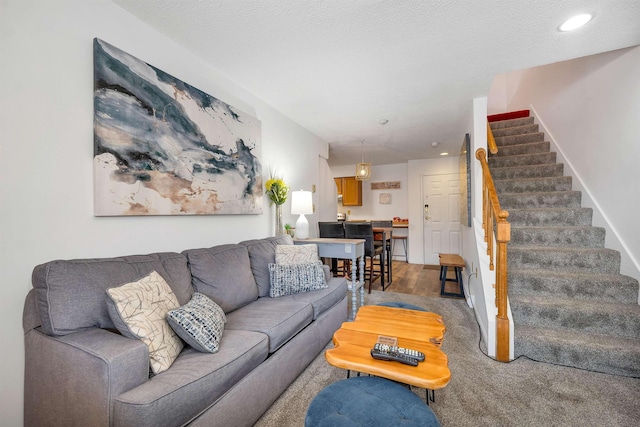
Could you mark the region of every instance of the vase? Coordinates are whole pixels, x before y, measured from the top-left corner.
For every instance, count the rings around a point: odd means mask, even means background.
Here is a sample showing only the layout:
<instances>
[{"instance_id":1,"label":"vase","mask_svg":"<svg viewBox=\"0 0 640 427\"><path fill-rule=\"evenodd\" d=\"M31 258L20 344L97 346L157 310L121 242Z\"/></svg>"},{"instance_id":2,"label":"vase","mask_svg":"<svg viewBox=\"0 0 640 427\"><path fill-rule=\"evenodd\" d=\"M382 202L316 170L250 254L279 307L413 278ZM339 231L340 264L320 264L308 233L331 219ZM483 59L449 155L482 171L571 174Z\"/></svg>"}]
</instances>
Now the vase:
<instances>
[{"instance_id":1,"label":"vase","mask_svg":"<svg viewBox=\"0 0 640 427\"><path fill-rule=\"evenodd\" d=\"M282 218L282 205L276 204L275 207L275 234L276 236L280 236L286 234L284 227L284 224Z\"/></svg>"}]
</instances>

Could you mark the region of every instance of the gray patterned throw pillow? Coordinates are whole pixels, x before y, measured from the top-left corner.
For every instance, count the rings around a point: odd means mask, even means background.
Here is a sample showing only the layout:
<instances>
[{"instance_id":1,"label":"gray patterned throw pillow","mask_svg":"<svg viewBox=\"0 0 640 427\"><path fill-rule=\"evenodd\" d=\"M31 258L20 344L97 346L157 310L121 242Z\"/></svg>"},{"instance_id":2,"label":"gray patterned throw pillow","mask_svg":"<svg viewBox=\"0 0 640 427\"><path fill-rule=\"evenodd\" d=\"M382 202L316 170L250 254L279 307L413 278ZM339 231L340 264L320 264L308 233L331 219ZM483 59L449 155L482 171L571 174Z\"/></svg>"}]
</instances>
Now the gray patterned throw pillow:
<instances>
[{"instance_id":1,"label":"gray patterned throw pillow","mask_svg":"<svg viewBox=\"0 0 640 427\"><path fill-rule=\"evenodd\" d=\"M315 290L326 288L328 287L323 270L321 261L315 261L297 264L277 264L269 263L270 283L270 297L276 297Z\"/></svg>"},{"instance_id":2,"label":"gray patterned throw pillow","mask_svg":"<svg viewBox=\"0 0 640 427\"><path fill-rule=\"evenodd\" d=\"M167 313L167 321L176 334L197 351L204 352L214 353L218 351L226 320L225 312L212 300L203 294L196 292L187 304L176 309L172 310Z\"/></svg>"}]
</instances>

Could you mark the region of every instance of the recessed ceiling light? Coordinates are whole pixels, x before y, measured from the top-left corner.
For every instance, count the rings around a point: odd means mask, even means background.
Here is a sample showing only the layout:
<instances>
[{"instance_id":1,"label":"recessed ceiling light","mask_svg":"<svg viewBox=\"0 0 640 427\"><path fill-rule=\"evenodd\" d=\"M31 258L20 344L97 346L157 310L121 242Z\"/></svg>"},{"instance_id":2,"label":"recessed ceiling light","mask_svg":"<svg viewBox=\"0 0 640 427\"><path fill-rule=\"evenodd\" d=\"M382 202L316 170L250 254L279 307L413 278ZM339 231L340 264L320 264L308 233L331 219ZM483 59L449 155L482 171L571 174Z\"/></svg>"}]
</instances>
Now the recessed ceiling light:
<instances>
[{"instance_id":1,"label":"recessed ceiling light","mask_svg":"<svg viewBox=\"0 0 640 427\"><path fill-rule=\"evenodd\" d=\"M431 143L432 148L433 147L437 147L439 144L439 142L435 141Z\"/></svg>"},{"instance_id":2,"label":"recessed ceiling light","mask_svg":"<svg viewBox=\"0 0 640 427\"><path fill-rule=\"evenodd\" d=\"M570 18L563 23L559 28L559 30L565 32L574 30L584 25L589 22L592 18L592 14L580 14Z\"/></svg>"},{"instance_id":3,"label":"recessed ceiling light","mask_svg":"<svg viewBox=\"0 0 640 427\"><path fill-rule=\"evenodd\" d=\"M384 125L388 123L390 121L387 119L381 119L380 121L379 119L379 124Z\"/></svg>"},{"instance_id":4,"label":"recessed ceiling light","mask_svg":"<svg viewBox=\"0 0 640 427\"><path fill-rule=\"evenodd\" d=\"M440 154L441 156L445 156L449 154L448 152L441 152Z\"/></svg>"}]
</instances>

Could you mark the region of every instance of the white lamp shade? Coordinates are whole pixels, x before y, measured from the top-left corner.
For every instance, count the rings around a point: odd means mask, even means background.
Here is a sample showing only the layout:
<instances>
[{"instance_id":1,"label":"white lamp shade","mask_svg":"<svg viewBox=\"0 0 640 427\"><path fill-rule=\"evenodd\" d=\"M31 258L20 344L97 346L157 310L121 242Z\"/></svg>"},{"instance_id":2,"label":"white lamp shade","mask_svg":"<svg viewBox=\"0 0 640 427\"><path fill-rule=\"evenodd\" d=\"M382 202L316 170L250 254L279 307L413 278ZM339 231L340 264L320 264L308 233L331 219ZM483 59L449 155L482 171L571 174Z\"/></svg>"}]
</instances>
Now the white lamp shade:
<instances>
[{"instance_id":1,"label":"white lamp shade","mask_svg":"<svg viewBox=\"0 0 640 427\"><path fill-rule=\"evenodd\" d=\"M312 192L300 190L292 192L291 205L291 213L300 215L296 223L296 229L295 234L297 239L307 239L309 236L309 223L304 214L313 214Z\"/></svg>"},{"instance_id":2,"label":"white lamp shade","mask_svg":"<svg viewBox=\"0 0 640 427\"><path fill-rule=\"evenodd\" d=\"M312 214L313 210L312 193L309 191L305 191L301 190L292 192L291 207L291 214Z\"/></svg>"}]
</instances>

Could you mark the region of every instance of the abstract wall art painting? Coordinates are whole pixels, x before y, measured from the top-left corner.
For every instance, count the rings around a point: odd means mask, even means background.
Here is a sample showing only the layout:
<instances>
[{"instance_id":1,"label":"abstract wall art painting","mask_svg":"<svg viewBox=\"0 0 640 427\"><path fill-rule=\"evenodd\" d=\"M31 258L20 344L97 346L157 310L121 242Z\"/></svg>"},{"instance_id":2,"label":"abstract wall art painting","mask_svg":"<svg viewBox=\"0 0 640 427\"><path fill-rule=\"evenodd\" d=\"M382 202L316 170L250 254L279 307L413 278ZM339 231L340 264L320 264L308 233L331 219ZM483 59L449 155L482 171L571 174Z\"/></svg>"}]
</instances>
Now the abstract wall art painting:
<instances>
[{"instance_id":1,"label":"abstract wall art painting","mask_svg":"<svg viewBox=\"0 0 640 427\"><path fill-rule=\"evenodd\" d=\"M94 212L96 216L155 215L262 214L263 188L261 170L261 126L260 121L97 38L94 41Z\"/></svg>"}]
</instances>

